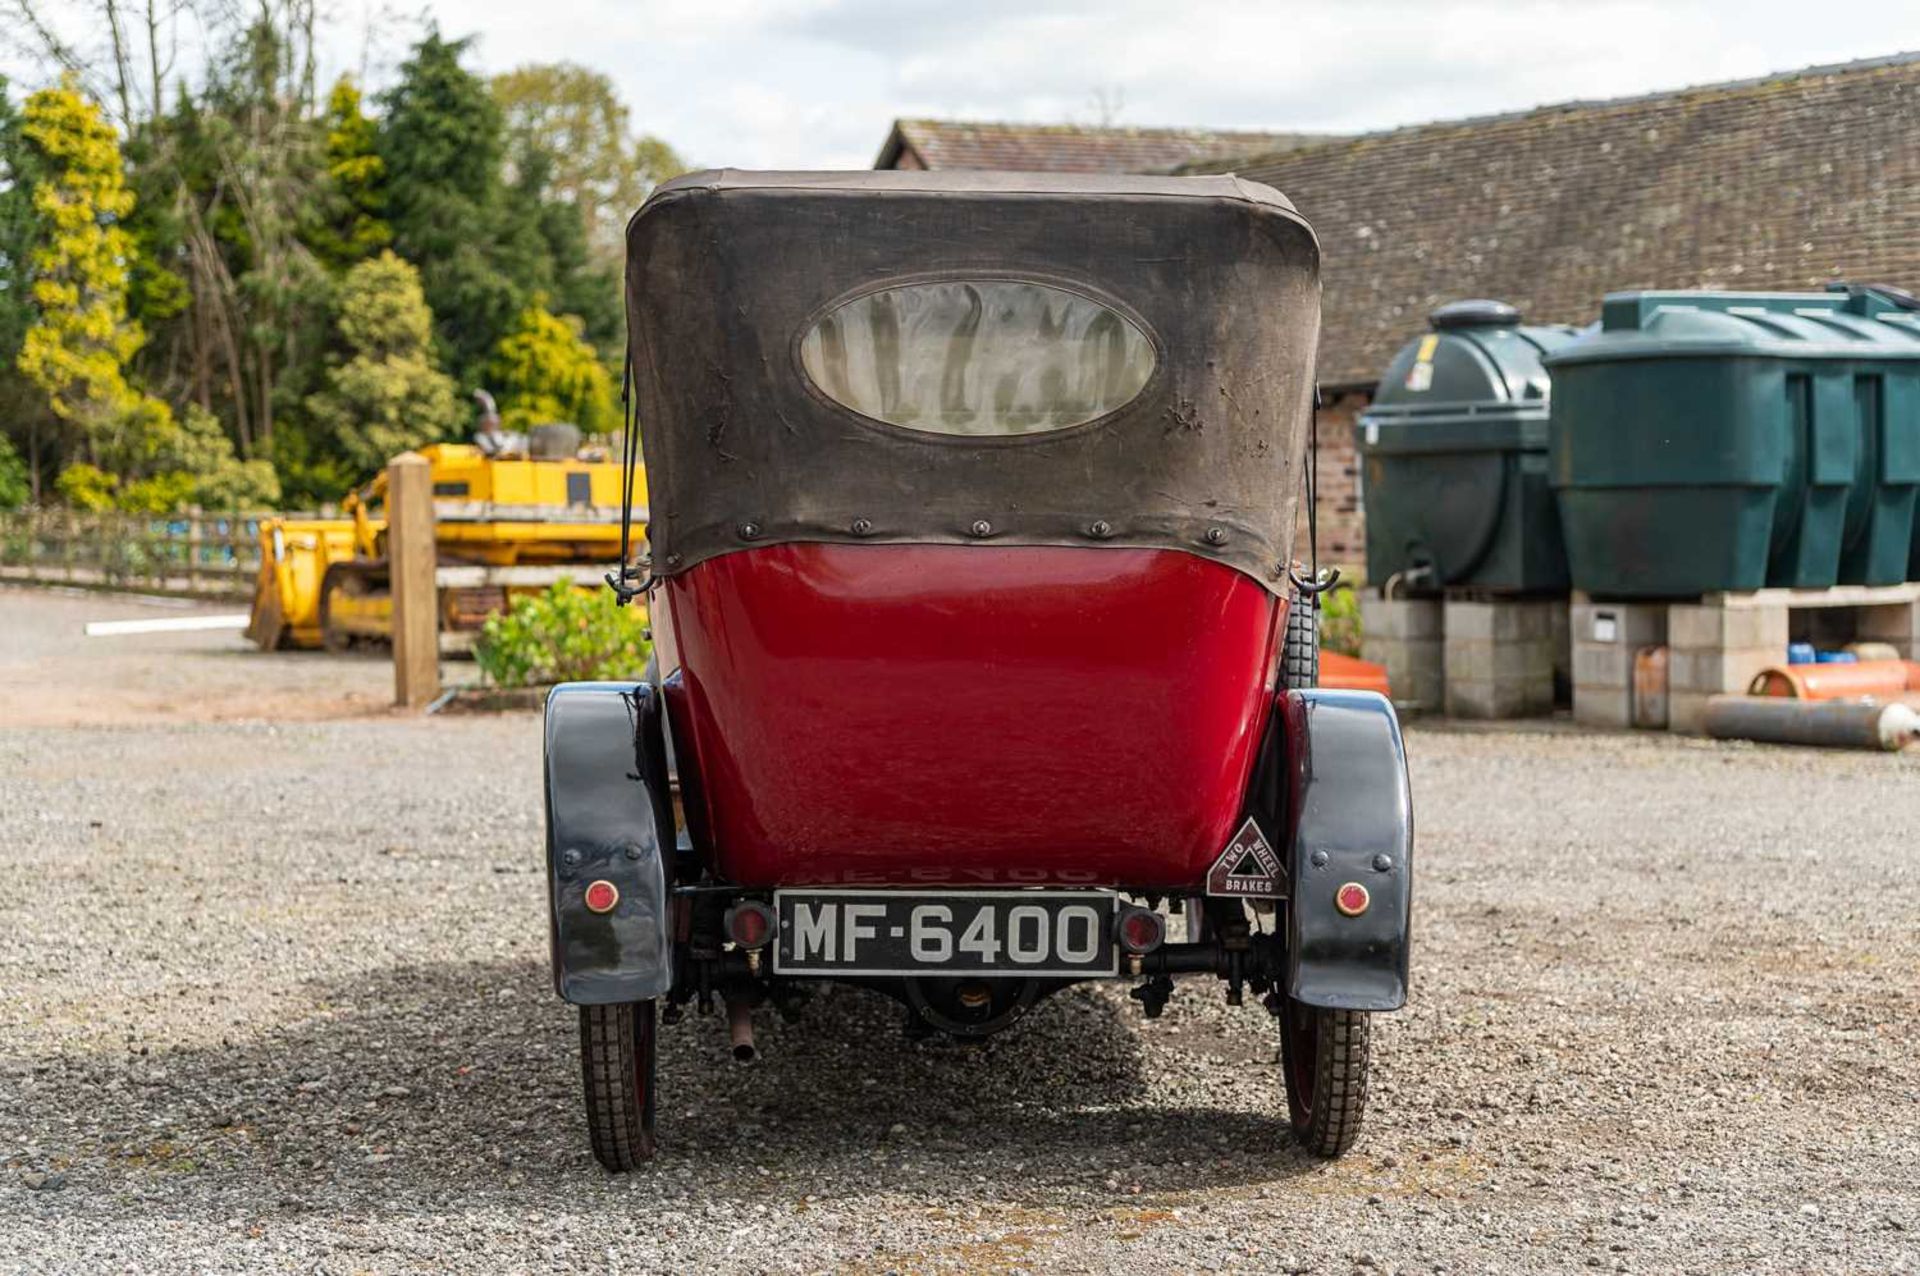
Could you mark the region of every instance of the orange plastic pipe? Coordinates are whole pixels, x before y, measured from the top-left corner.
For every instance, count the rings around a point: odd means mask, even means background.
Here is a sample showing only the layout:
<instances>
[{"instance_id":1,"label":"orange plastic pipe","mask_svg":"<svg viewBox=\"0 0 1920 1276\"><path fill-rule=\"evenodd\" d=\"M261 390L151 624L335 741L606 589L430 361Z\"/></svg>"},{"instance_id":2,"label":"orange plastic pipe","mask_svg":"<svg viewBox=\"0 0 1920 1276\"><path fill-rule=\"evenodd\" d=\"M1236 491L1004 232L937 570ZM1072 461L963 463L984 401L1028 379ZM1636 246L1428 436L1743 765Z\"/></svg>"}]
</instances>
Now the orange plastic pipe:
<instances>
[{"instance_id":1,"label":"orange plastic pipe","mask_svg":"<svg viewBox=\"0 0 1920 1276\"><path fill-rule=\"evenodd\" d=\"M1749 694L1820 701L1861 699L1866 697L1893 698L1911 691L1920 691L1920 662L1897 660L1877 660L1846 663L1789 665L1769 667L1755 677L1749 688Z\"/></svg>"},{"instance_id":2,"label":"orange plastic pipe","mask_svg":"<svg viewBox=\"0 0 1920 1276\"><path fill-rule=\"evenodd\" d=\"M1323 650L1320 654L1319 685L1328 688L1371 691L1390 696L1389 680L1384 666L1335 652Z\"/></svg>"}]
</instances>

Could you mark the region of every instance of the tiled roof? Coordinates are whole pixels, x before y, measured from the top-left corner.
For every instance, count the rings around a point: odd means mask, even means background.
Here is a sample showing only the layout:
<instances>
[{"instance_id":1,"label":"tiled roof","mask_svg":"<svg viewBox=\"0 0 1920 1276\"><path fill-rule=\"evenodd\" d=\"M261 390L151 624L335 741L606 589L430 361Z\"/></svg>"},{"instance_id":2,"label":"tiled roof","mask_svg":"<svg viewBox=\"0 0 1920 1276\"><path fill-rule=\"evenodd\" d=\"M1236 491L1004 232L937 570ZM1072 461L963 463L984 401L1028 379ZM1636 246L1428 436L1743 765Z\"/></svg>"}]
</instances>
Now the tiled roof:
<instances>
[{"instance_id":1,"label":"tiled roof","mask_svg":"<svg viewBox=\"0 0 1920 1276\"><path fill-rule=\"evenodd\" d=\"M1306 143L1326 140L1326 135L1161 128L1134 128L986 123L904 119L896 121L874 168L968 169L1097 173L1160 173L1196 161L1277 152Z\"/></svg>"},{"instance_id":2,"label":"tiled roof","mask_svg":"<svg viewBox=\"0 0 1920 1276\"><path fill-rule=\"evenodd\" d=\"M1429 309L1462 297L1497 297L1518 305L1530 320L1584 322L1595 318L1604 292L1635 288L1816 289L1833 280L1891 283L1920 291L1920 53L1745 81L1614 101L1574 103L1510 115L1409 127L1233 161L1187 165L1187 171L1232 171L1282 190L1312 223L1322 242L1324 301L1321 377L1331 385L1371 383L1399 345L1423 329Z\"/></svg>"}]
</instances>

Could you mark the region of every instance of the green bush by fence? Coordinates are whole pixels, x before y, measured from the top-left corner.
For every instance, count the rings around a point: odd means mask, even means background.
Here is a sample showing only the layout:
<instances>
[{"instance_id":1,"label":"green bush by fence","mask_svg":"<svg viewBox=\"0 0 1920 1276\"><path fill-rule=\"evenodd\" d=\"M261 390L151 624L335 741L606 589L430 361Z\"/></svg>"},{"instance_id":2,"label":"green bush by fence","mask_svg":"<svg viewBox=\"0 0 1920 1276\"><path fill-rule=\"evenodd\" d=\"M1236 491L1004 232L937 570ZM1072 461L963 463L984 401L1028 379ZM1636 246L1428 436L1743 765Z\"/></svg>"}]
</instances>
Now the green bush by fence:
<instances>
[{"instance_id":1,"label":"green bush by fence","mask_svg":"<svg viewBox=\"0 0 1920 1276\"><path fill-rule=\"evenodd\" d=\"M541 594L515 598L506 612L488 617L473 651L485 677L501 687L520 687L581 680L631 680L640 677L651 651L640 609L619 606L611 590L580 590L564 579Z\"/></svg>"}]
</instances>

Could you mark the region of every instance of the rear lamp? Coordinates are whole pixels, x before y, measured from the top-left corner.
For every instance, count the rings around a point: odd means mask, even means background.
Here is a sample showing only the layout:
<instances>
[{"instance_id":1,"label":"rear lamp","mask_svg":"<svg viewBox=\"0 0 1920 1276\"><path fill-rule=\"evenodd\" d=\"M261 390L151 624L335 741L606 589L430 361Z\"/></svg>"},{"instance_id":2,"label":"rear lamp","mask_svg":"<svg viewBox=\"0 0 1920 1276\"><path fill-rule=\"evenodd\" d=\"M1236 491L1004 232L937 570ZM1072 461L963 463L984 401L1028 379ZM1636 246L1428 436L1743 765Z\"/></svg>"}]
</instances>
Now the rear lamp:
<instances>
[{"instance_id":1,"label":"rear lamp","mask_svg":"<svg viewBox=\"0 0 1920 1276\"><path fill-rule=\"evenodd\" d=\"M583 901L588 910L596 914L604 914L609 912L618 904L619 894L617 888L612 882L603 879L594 881L587 886L584 892Z\"/></svg>"},{"instance_id":2,"label":"rear lamp","mask_svg":"<svg viewBox=\"0 0 1920 1276\"><path fill-rule=\"evenodd\" d=\"M766 945L775 930L775 919L772 911L765 903L743 899L725 913L724 923L727 936L741 949L756 950Z\"/></svg>"},{"instance_id":3,"label":"rear lamp","mask_svg":"<svg viewBox=\"0 0 1920 1276\"><path fill-rule=\"evenodd\" d=\"M1165 938L1165 923L1157 912L1143 907L1129 906L1120 911L1116 924L1116 936L1123 951L1136 956L1150 953L1160 947Z\"/></svg>"}]
</instances>

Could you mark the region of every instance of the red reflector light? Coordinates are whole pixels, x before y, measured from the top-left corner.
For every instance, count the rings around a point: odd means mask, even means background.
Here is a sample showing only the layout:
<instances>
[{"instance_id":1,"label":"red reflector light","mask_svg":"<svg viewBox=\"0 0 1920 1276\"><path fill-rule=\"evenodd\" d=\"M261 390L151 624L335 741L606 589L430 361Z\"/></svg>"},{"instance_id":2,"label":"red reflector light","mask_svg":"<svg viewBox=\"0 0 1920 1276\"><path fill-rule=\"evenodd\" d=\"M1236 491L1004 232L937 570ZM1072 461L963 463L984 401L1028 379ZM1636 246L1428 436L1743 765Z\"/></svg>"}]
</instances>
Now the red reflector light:
<instances>
[{"instance_id":1,"label":"red reflector light","mask_svg":"<svg viewBox=\"0 0 1920 1276\"><path fill-rule=\"evenodd\" d=\"M1161 945L1165 937L1164 921L1159 914L1149 909L1138 907L1127 907L1120 913L1116 927L1118 941L1125 951L1136 956L1152 952Z\"/></svg>"},{"instance_id":2,"label":"red reflector light","mask_svg":"<svg viewBox=\"0 0 1920 1276\"><path fill-rule=\"evenodd\" d=\"M605 880L596 880L586 887L583 898L586 908L599 915L609 912L618 904L619 894L614 884Z\"/></svg>"},{"instance_id":3,"label":"red reflector light","mask_svg":"<svg viewBox=\"0 0 1920 1276\"><path fill-rule=\"evenodd\" d=\"M740 901L726 913L725 924L729 938L742 949L758 949L767 943L774 930L774 918L770 909L764 904L757 901Z\"/></svg>"},{"instance_id":4,"label":"red reflector light","mask_svg":"<svg viewBox=\"0 0 1920 1276\"><path fill-rule=\"evenodd\" d=\"M1336 893L1335 905L1341 913L1350 917L1359 916L1367 910L1370 904L1370 894L1364 886L1358 883L1350 882L1341 886Z\"/></svg>"}]
</instances>

